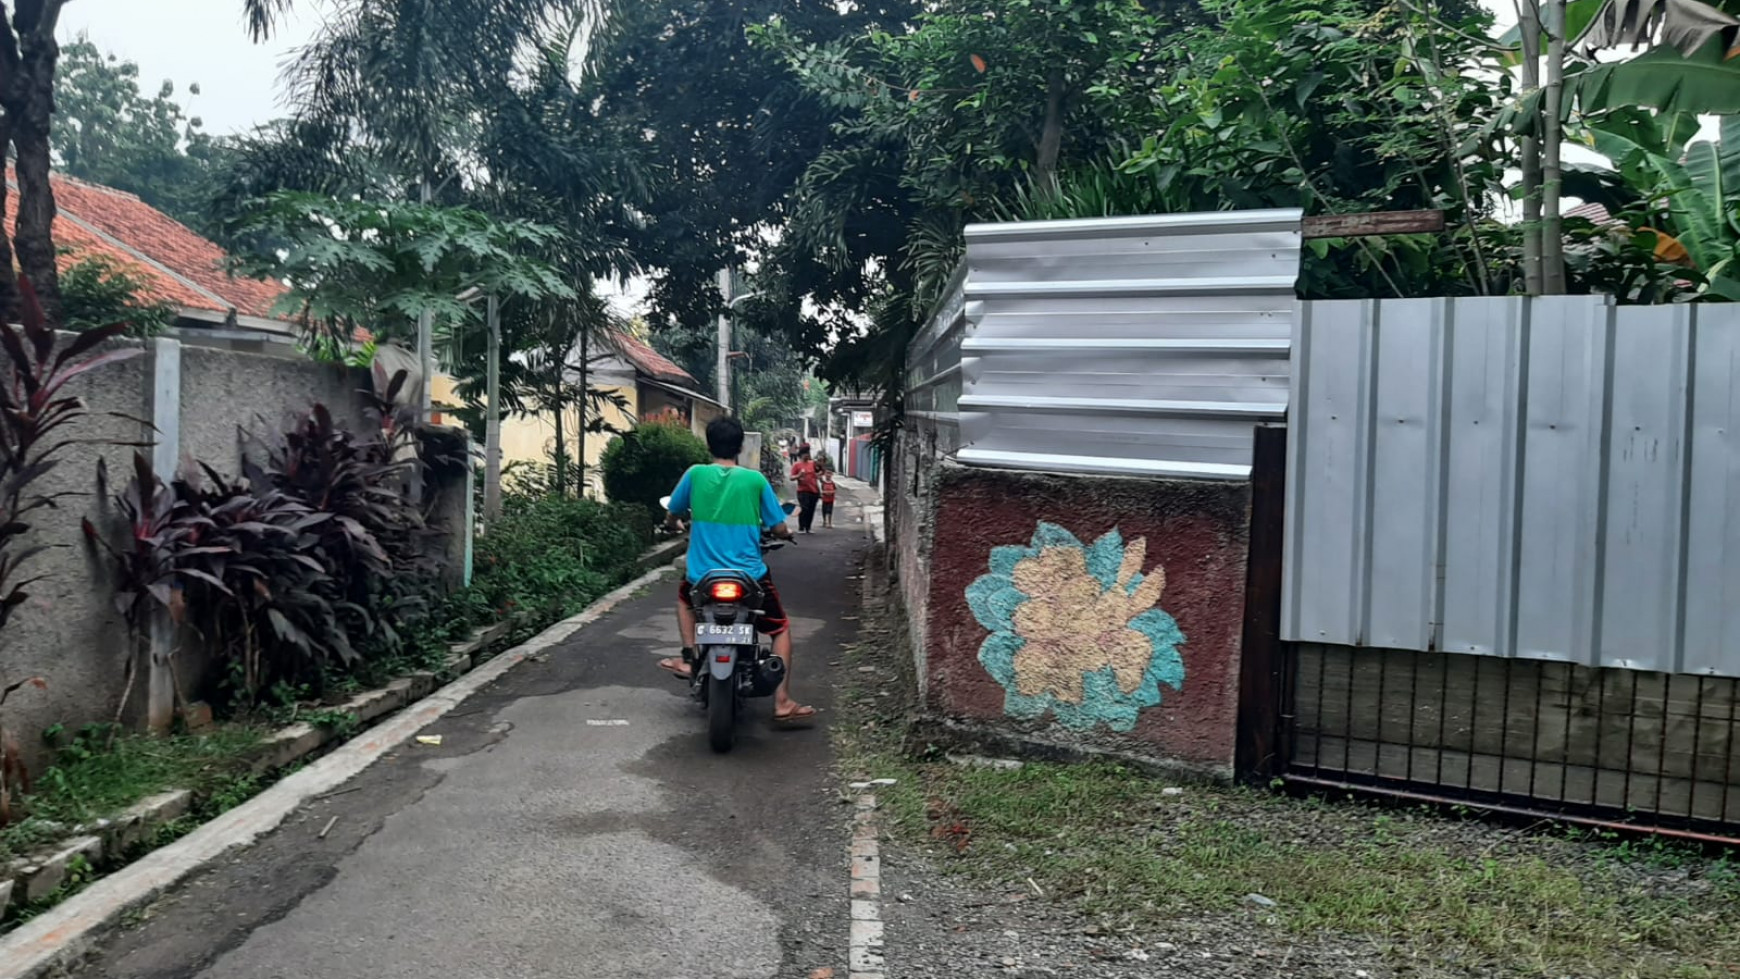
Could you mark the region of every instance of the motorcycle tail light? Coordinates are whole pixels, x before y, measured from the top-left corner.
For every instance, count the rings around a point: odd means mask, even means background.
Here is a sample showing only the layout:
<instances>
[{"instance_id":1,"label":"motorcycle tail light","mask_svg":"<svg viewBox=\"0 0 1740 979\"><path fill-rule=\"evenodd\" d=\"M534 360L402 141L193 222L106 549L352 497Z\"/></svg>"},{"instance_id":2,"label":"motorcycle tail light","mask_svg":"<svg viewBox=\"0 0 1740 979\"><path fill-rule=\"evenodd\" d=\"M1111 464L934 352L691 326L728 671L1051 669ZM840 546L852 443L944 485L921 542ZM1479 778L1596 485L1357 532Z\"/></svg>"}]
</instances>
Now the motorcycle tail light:
<instances>
[{"instance_id":1,"label":"motorcycle tail light","mask_svg":"<svg viewBox=\"0 0 1740 979\"><path fill-rule=\"evenodd\" d=\"M741 600L743 596L743 587L737 582L725 581L716 583L712 586L711 593L713 598L718 601L733 602Z\"/></svg>"}]
</instances>

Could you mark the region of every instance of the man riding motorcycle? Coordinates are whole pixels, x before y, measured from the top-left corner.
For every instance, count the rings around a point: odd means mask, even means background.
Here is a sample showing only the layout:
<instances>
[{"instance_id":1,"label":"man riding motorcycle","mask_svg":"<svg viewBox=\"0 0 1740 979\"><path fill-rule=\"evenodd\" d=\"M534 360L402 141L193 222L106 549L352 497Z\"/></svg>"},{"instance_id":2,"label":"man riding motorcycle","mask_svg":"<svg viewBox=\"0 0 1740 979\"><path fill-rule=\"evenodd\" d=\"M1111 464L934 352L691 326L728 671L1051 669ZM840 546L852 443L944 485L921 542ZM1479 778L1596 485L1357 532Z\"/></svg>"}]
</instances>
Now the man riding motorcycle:
<instances>
[{"instance_id":1,"label":"man riding motorcycle","mask_svg":"<svg viewBox=\"0 0 1740 979\"><path fill-rule=\"evenodd\" d=\"M677 606L678 628L685 644L682 656L662 659L659 666L685 679L690 678L696 659L692 645L697 625L690 589L711 571L738 570L759 580L764 597L756 630L771 638L773 653L786 663L785 679L775 694L774 721L783 725L799 725L814 719L815 708L797 703L789 694L793 648L789 621L760 550L763 528L782 539L792 539L786 513L763 473L736 464L744 441L744 428L733 418L719 418L707 425L706 438L714 463L691 468L682 478L667 503L667 526L674 527L686 513L690 518L690 540Z\"/></svg>"}]
</instances>

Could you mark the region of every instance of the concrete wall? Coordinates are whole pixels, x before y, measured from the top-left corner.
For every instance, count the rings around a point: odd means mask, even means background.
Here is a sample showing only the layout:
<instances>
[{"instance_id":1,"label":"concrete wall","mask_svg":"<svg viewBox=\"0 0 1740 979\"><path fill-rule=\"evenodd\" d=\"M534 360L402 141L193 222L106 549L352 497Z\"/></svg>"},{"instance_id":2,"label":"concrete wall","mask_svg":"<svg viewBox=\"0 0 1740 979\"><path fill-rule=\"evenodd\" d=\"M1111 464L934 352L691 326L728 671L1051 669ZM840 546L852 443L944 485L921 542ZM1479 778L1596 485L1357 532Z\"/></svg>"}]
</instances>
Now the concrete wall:
<instances>
[{"instance_id":1,"label":"concrete wall","mask_svg":"<svg viewBox=\"0 0 1740 979\"><path fill-rule=\"evenodd\" d=\"M134 444L153 440L152 431L140 422L164 415L153 402L155 356L147 355L98 369L74 381L68 390L85 400L91 412L66 434L84 441L65 450L41 486L67 495L56 509L35 513L27 542L49 546L26 566L25 575L42 575L0 638L0 675L10 681L38 674L46 679L46 690L22 689L6 703L5 723L29 755L40 757L39 732L54 723L68 727L112 719L122 694L128 638L120 616L115 612L109 569L97 561L81 534L80 520L87 515L112 534L120 526L109 497L131 477ZM271 434L317 402L326 404L340 424L359 429L364 423L362 390L369 384L367 373L293 358L185 345L180 346L180 436L175 459L204 461L226 475L237 475L241 461L241 430ZM196 689L205 665L201 650L184 639L175 663L184 690ZM143 704L147 680L142 671L132 696L135 707ZM108 487L98 487L98 460L107 464Z\"/></svg>"},{"instance_id":2,"label":"concrete wall","mask_svg":"<svg viewBox=\"0 0 1740 979\"><path fill-rule=\"evenodd\" d=\"M188 346L182 349L181 420L180 456L205 462L229 476L239 474L242 430L258 436L280 432L318 403L327 406L338 425L361 432L367 424L362 393L371 386L367 372L295 358L272 357Z\"/></svg>"},{"instance_id":3,"label":"concrete wall","mask_svg":"<svg viewBox=\"0 0 1740 979\"><path fill-rule=\"evenodd\" d=\"M32 528L20 544L48 546L17 572L15 580L38 576L42 579L25 588L30 598L16 610L0 638L0 681L8 684L30 676L44 677L46 689L27 687L10 696L2 719L29 759L41 756L40 731L59 721L71 730L86 722L111 719L118 703L126 661L126 633L106 583L107 573L86 546L79 522L89 514L108 530L115 529L96 505L98 460L106 463L112 488L128 479L134 449L123 444L145 440L148 429L137 420L151 416L151 361L143 356L86 374L68 385L66 392L84 399L90 413L64 433L89 443L71 446L57 456L58 465L34 486L47 494L65 494L56 508L37 511L26 520ZM138 347L137 342L113 345Z\"/></svg>"},{"instance_id":4,"label":"concrete wall","mask_svg":"<svg viewBox=\"0 0 1740 979\"><path fill-rule=\"evenodd\" d=\"M896 571L908 611L926 708L943 718L1046 745L1132 754L1218 777L1230 776L1233 765L1248 534L1249 489L1245 483L1073 476L965 468L933 457L911 435L892 472Z\"/></svg>"}]
</instances>

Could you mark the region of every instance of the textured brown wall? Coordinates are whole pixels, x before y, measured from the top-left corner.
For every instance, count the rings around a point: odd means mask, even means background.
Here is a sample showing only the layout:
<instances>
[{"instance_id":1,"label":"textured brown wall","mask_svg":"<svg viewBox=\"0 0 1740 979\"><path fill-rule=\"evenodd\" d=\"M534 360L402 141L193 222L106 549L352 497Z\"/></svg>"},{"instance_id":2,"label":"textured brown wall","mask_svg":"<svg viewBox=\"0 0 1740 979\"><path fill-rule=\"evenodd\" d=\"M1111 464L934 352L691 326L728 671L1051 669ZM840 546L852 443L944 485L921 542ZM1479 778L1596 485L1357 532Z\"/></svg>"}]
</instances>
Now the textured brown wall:
<instances>
[{"instance_id":1,"label":"textured brown wall","mask_svg":"<svg viewBox=\"0 0 1740 979\"><path fill-rule=\"evenodd\" d=\"M925 614L927 701L932 710L955 719L989 724L1048 741L1155 757L1224 775L1233 762L1248 525L1249 489L1244 483L1087 477L970 469L943 464L928 473L936 478ZM1029 544L1041 522L1058 525L1087 546L1115 528L1131 552L1137 539L1145 539L1144 575L1162 566L1167 580L1157 607L1172 616L1183 635L1181 688L1162 687L1160 705L1141 709L1127 732L1114 723L1084 723L1081 713L1097 713L1090 690L1073 723L1064 724L1053 711L1035 719L1010 716L1007 691L980 660L981 647L991 634L968 603L968 587L989 572L994 547ZM1081 646L1057 645L1061 657L1091 662L1124 635L1115 625L1108 632L1105 614L1074 600L1044 613L1059 618L1084 608L1073 632ZM1036 633L1047 630L1029 609L1027 622Z\"/></svg>"}]
</instances>

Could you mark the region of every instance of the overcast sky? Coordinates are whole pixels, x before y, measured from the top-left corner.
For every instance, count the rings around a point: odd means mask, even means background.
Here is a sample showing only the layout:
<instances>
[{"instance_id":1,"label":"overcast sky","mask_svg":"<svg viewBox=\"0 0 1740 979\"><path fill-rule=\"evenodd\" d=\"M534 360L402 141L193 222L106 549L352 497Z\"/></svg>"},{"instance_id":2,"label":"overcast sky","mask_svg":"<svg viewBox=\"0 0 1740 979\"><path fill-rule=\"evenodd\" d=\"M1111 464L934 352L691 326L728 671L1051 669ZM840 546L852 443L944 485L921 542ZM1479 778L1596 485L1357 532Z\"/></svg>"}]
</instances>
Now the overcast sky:
<instances>
[{"instance_id":1,"label":"overcast sky","mask_svg":"<svg viewBox=\"0 0 1740 979\"><path fill-rule=\"evenodd\" d=\"M74 0L63 10L61 35L64 42L86 33L99 49L139 64L141 88L151 94L164 79L176 83L177 99L189 115L201 118L208 133L221 134L243 131L287 113L279 99L277 83L283 63L296 48L308 41L320 20L322 0L297 0L297 12L285 21L269 42L257 45L250 40L241 15L242 0ZM619 311L633 314L644 298L646 285L636 280L624 286L613 284L601 288ZM197 81L202 94L189 97L187 87Z\"/></svg>"},{"instance_id":2,"label":"overcast sky","mask_svg":"<svg viewBox=\"0 0 1740 979\"><path fill-rule=\"evenodd\" d=\"M63 42L85 32L100 49L140 64L141 88L150 94L165 79L176 82L178 99L189 114L199 116L212 134L242 131L284 113L275 94L279 68L290 51L307 40L319 18L319 0L298 0L299 9L269 42L257 46L250 41L241 14L242 0L73 0L63 9L61 34ZM197 81L203 94L189 98L187 86Z\"/></svg>"}]
</instances>

